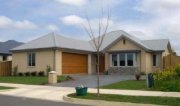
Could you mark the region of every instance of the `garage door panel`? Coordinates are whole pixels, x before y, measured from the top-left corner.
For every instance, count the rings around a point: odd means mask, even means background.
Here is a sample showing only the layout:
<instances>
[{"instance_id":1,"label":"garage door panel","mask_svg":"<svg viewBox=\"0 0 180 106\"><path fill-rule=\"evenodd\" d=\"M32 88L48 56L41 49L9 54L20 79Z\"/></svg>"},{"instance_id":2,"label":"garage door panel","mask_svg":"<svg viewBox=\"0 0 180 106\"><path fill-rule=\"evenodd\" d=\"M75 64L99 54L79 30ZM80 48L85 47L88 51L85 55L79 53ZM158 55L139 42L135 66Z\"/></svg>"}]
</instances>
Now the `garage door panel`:
<instances>
[{"instance_id":1,"label":"garage door panel","mask_svg":"<svg viewBox=\"0 0 180 106\"><path fill-rule=\"evenodd\" d=\"M88 65L87 60L88 62L87 57L87 55L81 54L67 53L63 53L62 56L62 68L63 74L74 74L83 73L87 73L87 69Z\"/></svg>"}]
</instances>

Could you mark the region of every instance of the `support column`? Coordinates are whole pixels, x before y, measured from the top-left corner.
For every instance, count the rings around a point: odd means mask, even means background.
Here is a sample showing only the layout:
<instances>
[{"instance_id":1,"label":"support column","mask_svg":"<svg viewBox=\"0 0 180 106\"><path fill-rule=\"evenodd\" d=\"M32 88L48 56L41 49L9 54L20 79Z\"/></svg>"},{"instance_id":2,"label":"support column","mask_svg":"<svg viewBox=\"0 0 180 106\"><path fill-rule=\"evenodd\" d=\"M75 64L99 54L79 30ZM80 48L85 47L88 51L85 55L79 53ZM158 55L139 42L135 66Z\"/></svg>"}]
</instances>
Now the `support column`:
<instances>
[{"instance_id":1,"label":"support column","mask_svg":"<svg viewBox=\"0 0 180 106\"><path fill-rule=\"evenodd\" d=\"M108 69L110 65L110 60L109 53L105 53L105 70L109 70Z\"/></svg>"},{"instance_id":2,"label":"support column","mask_svg":"<svg viewBox=\"0 0 180 106\"><path fill-rule=\"evenodd\" d=\"M88 74L92 74L92 55L90 54L88 54Z\"/></svg>"},{"instance_id":3,"label":"support column","mask_svg":"<svg viewBox=\"0 0 180 106\"><path fill-rule=\"evenodd\" d=\"M55 70L57 73L57 75L62 75L62 52L58 50L56 50L55 53L56 54L55 57Z\"/></svg>"}]
</instances>

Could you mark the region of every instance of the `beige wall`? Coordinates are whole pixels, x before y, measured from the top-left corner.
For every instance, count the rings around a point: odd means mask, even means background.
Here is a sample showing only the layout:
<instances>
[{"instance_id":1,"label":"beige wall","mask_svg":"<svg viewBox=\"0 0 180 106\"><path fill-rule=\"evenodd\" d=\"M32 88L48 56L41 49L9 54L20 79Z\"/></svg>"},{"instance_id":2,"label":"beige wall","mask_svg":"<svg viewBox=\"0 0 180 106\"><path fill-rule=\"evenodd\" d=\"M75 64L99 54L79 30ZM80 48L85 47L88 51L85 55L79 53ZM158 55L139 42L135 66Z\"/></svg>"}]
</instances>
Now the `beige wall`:
<instances>
[{"instance_id":1,"label":"beige wall","mask_svg":"<svg viewBox=\"0 0 180 106\"><path fill-rule=\"evenodd\" d=\"M0 61L3 61L3 56L0 56Z\"/></svg>"},{"instance_id":2,"label":"beige wall","mask_svg":"<svg viewBox=\"0 0 180 106\"><path fill-rule=\"evenodd\" d=\"M28 72L37 71L46 71L47 64L48 65L50 65L53 71L56 71L58 75L62 75L62 51L58 50L55 50L55 59L56 57L55 64L55 70L54 67L54 51L52 50L38 50L34 51L31 51L35 53L36 57L36 66L34 67L30 67L27 65L28 60L27 58L28 52L14 52L13 55L12 67L16 67L14 66L18 65L18 71L21 72L26 72L30 71ZM96 66L94 60L95 62L95 57L90 54L88 56L88 73L90 74L94 73L95 69Z\"/></svg>"},{"instance_id":3,"label":"beige wall","mask_svg":"<svg viewBox=\"0 0 180 106\"><path fill-rule=\"evenodd\" d=\"M123 40L121 40L115 44L106 51L111 51L124 50L141 50L141 48L139 47L134 43L127 40L126 41L125 45L124 43L123 45Z\"/></svg>"},{"instance_id":4,"label":"beige wall","mask_svg":"<svg viewBox=\"0 0 180 106\"><path fill-rule=\"evenodd\" d=\"M91 70L92 74L95 74L97 69L96 66L96 56L93 54L91 57L91 67L92 65Z\"/></svg>"},{"instance_id":5,"label":"beige wall","mask_svg":"<svg viewBox=\"0 0 180 106\"><path fill-rule=\"evenodd\" d=\"M146 52L143 48L140 47L136 44L128 40L126 40L126 44L123 44L123 40L120 40L120 41L113 45L112 47L108 48L107 52L120 51L136 50L138 50L141 52L138 52L136 56L137 56L136 65L139 69L141 71L147 73L154 71L158 69L161 69L162 67L162 53L159 53L158 56L158 61L157 63L158 65L154 67L152 64L153 63L152 58L152 54L154 54L150 52ZM107 70L110 66L110 57L109 53L105 53L105 69Z\"/></svg>"},{"instance_id":6,"label":"beige wall","mask_svg":"<svg viewBox=\"0 0 180 106\"><path fill-rule=\"evenodd\" d=\"M51 50L38 50L40 51L35 51L36 55L36 66L32 67L30 67L26 64L28 64L27 61L28 61L27 56L28 52L19 52L13 53L12 57L13 55L12 67L16 66L17 64L18 66L18 70L19 72L38 71L46 71L47 64L48 66L49 64L52 68L53 70L53 51Z\"/></svg>"}]
</instances>

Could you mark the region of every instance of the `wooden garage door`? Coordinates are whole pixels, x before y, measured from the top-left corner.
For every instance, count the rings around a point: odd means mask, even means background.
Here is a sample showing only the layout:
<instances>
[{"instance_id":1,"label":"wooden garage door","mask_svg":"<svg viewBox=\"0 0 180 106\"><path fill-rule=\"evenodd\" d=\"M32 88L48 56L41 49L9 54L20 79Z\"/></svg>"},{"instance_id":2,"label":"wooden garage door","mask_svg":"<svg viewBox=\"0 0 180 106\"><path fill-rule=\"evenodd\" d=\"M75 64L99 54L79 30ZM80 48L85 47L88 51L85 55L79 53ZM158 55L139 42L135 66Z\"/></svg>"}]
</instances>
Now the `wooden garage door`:
<instances>
[{"instance_id":1,"label":"wooden garage door","mask_svg":"<svg viewBox=\"0 0 180 106\"><path fill-rule=\"evenodd\" d=\"M74 74L87 73L88 67L88 62L87 55L82 54L68 53L62 53L62 73L65 74Z\"/></svg>"}]
</instances>

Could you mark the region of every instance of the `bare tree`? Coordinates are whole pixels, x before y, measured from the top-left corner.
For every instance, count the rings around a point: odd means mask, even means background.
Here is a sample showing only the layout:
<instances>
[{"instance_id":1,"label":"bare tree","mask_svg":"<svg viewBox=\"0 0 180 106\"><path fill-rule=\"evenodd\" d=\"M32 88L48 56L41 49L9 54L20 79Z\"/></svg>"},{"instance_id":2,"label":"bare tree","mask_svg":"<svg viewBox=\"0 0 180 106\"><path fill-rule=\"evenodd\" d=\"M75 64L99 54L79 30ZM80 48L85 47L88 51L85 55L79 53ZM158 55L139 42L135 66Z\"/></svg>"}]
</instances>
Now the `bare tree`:
<instances>
[{"instance_id":1,"label":"bare tree","mask_svg":"<svg viewBox=\"0 0 180 106\"><path fill-rule=\"evenodd\" d=\"M99 91L100 87L99 73L100 69L99 71L100 66L99 68L100 64L100 51L104 38L105 37L109 26L110 16L110 12L109 10L106 18L103 17L104 13L103 15L103 9L101 14L100 12L98 23L98 30L96 35L96 33L93 29L93 26L91 25L89 17L86 14L86 17L87 25L83 25L83 26L85 30L89 36L91 40L91 42L90 42L95 49L96 50L97 60L97 96L101 95L100 94L100 89Z\"/></svg>"}]
</instances>

